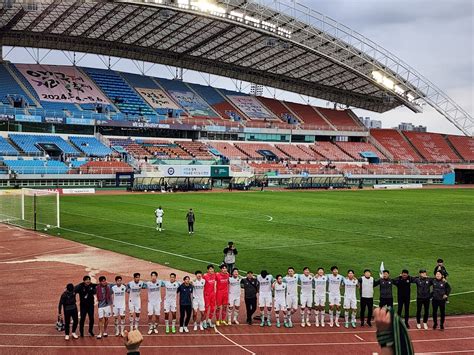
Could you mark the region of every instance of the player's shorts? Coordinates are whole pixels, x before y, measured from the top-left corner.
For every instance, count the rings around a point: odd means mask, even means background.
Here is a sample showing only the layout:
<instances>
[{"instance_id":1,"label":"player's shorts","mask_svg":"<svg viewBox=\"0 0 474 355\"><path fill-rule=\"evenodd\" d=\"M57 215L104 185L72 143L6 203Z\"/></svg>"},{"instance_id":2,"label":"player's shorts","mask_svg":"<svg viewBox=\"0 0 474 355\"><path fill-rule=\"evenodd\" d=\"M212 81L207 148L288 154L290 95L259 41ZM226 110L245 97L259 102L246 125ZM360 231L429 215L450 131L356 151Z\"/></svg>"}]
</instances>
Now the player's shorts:
<instances>
[{"instance_id":1,"label":"player's shorts","mask_svg":"<svg viewBox=\"0 0 474 355\"><path fill-rule=\"evenodd\" d=\"M229 294L229 306L234 307L239 307L241 302L241 296L239 292L239 294L232 295L234 294Z\"/></svg>"},{"instance_id":2,"label":"player's shorts","mask_svg":"<svg viewBox=\"0 0 474 355\"><path fill-rule=\"evenodd\" d=\"M315 292L314 298L314 302L315 306L325 306L326 302L326 294L316 294Z\"/></svg>"},{"instance_id":3,"label":"player's shorts","mask_svg":"<svg viewBox=\"0 0 474 355\"><path fill-rule=\"evenodd\" d=\"M116 317L121 316L125 316L125 310L126 312L124 305L123 307L121 306L119 307L113 306L113 316Z\"/></svg>"},{"instance_id":4,"label":"player's shorts","mask_svg":"<svg viewBox=\"0 0 474 355\"><path fill-rule=\"evenodd\" d=\"M333 305L340 306L341 304L341 295L339 294L335 294L329 293L329 305Z\"/></svg>"},{"instance_id":5,"label":"player's shorts","mask_svg":"<svg viewBox=\"0 0 474 355\"><path fill-rule=\"evenodd\" d=\"M287 304L287 308L290 309L298 309L298 296L296 295L287 295L286 300Z\"/></svg>"},{"instance_id":6,"label":"player's shorts","mask_svg":"<svg viewBox=\"0 0 474 355\"><path fill-rule=\"evenodd\" d=\"M161 224L163 219L162 217L157 217L156 220L156 224Z\"/></svg>"},{"instance_id":7,"label":"player's shorts","mask_svg":"<svg viewBox=\"0 0 474 355\"><path fill-rule=\"evenodd\" d=\"M219 306L227 306L229 303L229 298L228 291L223 291L225 292L217 292L216 299L216 305Z\"/></svg>"},{"instance_id":8,"label":"player's shorts","mask_svg":"<svg viewBox=\"0 0 474 355\"><path fill-rule=\"evenodd\" d=\"M259 293L259 307L271 307L272 305L272 295L271 293L265 294Z\"/></svg>"},{"instance_id":9,"label":"player's shorts","mask_svg":"<svg viewBox=\"0 0 474 355\"><path fill-rule=\"evenodd\" d=\"M205 307L205 311L208 312L214 313L216 305L216 297L215 293L210 294L204 295Z\"/></svg>"},{"instance_id":10,"label":"player's shorts","mask_svg":"<svg viewBox=\"0 0 474 355\"><path fill-rule=\"evenodd\" d=\"M280 311L286 311L287 307L286 300L282 299L274 299L274 308L275 312Z\"/></svg>"},{"instance_id":11,"label":"player's shorts","mask_svg":"<svg viewBox=\"0 0 474 355\"><path fill-rule=\"evenodd\" d=\"M148 314L149 316L154 315L160 315L161 311L161 302L148 302L148 308L147 306Z\"/></svg>"},{"instance_id":12,"label":"player's shorts","mask_svg":"<svg viewBox=\"0 0 474 355\"><path fill-rule=\"evenodd\" d=\"M193 298L193 308L196 312L198 310L202 312L205 311L205 302L203 298Z\"/></svg>"},{"instance_id":13,"label":"player's shorts","mask_svg":"<svg viewBox=\"0 0 474 355\"><path fill-rule=\"evenodd\" d=\"M313 304L313 299L312 294L305 294L301 293L300 298L300 303L302 308L306 307L307 308L311 308Z\"/></svg>"},{"instance_id":14,"label":"player's shorts","mask_svg":"<svg viewBox=\"0 0 474 355\"><path fill-rule=\"evenodd\" d=\"M177 305L176 298L172 299L166 299L165 297L164 304L164 311L165 313L172 312L176 312Z\"/></svg>"},{"instance_id":15,"label":"player's shorts","mask_svg":"<svg viewBox=\"0 0 474 355\"><path fill-rule=\"evenodd\" d=\"M343 305L344 309L357 309L357 301L355 297L345 297L344 299L344 303Z\"/></svg>"},{"instance_id":16,"label":"player's shorts","mask_svg":"<svg viewBox=\"0 0 474 355\"><path fill-rule=\"evenodd\" d=\"M112 313L111 311L111 307L110 306L107 306L103 307L99 307L98 310L98 315L99 319L104 318L106 318L111 317Z\"/></svg>"},{"instance_id":17,"label":"player's shorts","mask_svg":"<svg viewBox=\"0 0 474 355\"><path fill-rule=\"evenodd\" d=\"M130 299L129 304L129 312L132 313L141 313L141 304L140 300L136 301L131 301Z\"/></svg>"}]
</instances>

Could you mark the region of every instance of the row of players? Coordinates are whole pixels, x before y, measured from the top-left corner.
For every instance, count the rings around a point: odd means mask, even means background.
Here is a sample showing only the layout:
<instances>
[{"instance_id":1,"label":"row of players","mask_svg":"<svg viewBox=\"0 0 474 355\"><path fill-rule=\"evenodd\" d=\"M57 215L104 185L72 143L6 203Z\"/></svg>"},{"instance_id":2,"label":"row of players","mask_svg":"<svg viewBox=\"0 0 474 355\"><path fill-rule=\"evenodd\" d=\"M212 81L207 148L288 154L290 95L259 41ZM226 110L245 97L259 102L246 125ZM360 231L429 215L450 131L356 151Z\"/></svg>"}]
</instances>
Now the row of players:
<instances>
[{"instance_id":1,"label":"row of players","mask_svg":"<svg viewBox=\"0 0 474 355\"><path fill-rule=\"evenodd\" d=\"M325 326L325 317L326 303L329 302L329 327L340 327L339 320L341 309L341 286L344 287L344 303L345 327L356 327L357 300L356 289L361 288L361 325L364 326L365 309L368 309L367 324L371 327L374 287L380 286L380 307L393 306L392 285L397 286L399 290L415 282L417 286L417 303L421 304L417 313L417 327L421 328L420 318L421 308L425 307L423 321L426 330L431 297L433 301L434 329L437 324L437 309L441 311L441 329L444 329L444 318L445 302L451 290L442 273L437 271L435 278L428 278L425 270L420 270L420 276L415 278L409 276L405 269L399 277L391 279L387 270L383 270L383 276L378 280L374 280L370 271L366 269L362 277L356 278L353 270L348 270L346 278L340 275L336 266L331 267L331 274L326 275L323 268L319 268L314 276L308 268L304 268L302 274L296 274L294 268L290 267L286 276L278 275L275 278L264 270L256 277L249 271L244 279L236 268L229 274L225 265L221 265L220 272L216 273L213 266L209 264L206 275L196 270L194 281L185 275L182 282L176 281L176 275L171 273L168 281L159 280L157 272L151 272L151 281L143 281L139 273L133 274L133 280L123 285L121 276L115 276L115 284L108 284L105 276L99 277L99 284L92 284L89 276L84 276L84 282L74 287L69 283L67 291L62 295L59 305L59 313L64 306L66 333L66 339L69 339L69 322L73 319L73 337L77 338L75 331L77 327L77 309L73 310L75 303L75 295L79 294L81 305L80 333L83 337L85 316L89 316L89 332L93 336L94 302L91 308L91 299L96 298L98 304L99 330L98 339L107 336L108 319L113 315L115 322L115 336L123 335L125 329L126 295L128 294L128 309L130 316L130 330L138 329L141 311L141 290L146 289L148 296L148 317L149 327L148 334L158 333L158 326L162 304L165 315L165 333L176 333L176 315L179 293L179 332L189 332L188 326L193 312L194 330L223 325L239 324L238 320L241 301L241 288L243 288L247 313L247 324L252 325L252 317L257 308L257 299L260 310L261 326L271 326L272 308L275 312L276 326L281 327L282 321L285 327L293 327L293 315L300 309L302 327L311 326L311 314L314 309L314 323L316 327ZM408 325L408 306L399 291L399 305L405 306L407 327ZM165 296L162 302L161 288L165 288Z\"/></svg>"}]
</instances>

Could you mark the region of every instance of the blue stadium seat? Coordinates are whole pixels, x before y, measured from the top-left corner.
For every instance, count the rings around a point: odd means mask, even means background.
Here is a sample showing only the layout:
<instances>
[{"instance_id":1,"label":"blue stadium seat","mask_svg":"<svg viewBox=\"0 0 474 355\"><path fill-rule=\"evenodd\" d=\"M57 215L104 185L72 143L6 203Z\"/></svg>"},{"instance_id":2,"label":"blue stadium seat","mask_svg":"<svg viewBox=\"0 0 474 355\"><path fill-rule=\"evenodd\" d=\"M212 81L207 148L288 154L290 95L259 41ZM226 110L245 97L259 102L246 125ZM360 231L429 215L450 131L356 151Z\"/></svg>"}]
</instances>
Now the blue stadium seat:
<instances>
[{"instance_id":1,"label":"blue stadium seat","mask_svg":"<svg viewBox=\"0 0 474 355\"><path fill-rule=\"evenodd\" d=\"M4 138L0 136L0 155L11 156L15 156L19 155L19 152Z\"/></svg>"},{"instance_id":2,"label":"blue stadium seat","mask_svg":"<svg viewBox=\"0 0 474 355\"><path fill-rule=\"evenodd\" d=\"M22 88L19 84L6 68L4 64L0 64L0 102L5 104L10 105L10 101L7 98L7 96L18 96L23 98L27 102L29 106L36 106L34 102L31 98Z\"/></svg>"},{"instance_id":3,"label":"blue stadium seat","mask_svg":"<svg viewBox=\"0 0 474 355\"><path fill-rule=\"evenodd\" d=\"M88 75L114 103L119 108L122 113L135 116L146 115L153 116L157 114L142 99L119 74L111 70L106 70L91 68L82 68Z\"/></svg>"},{"instance_id":4,"label":"blue stadium seat","mask_svg":"<svg viewBox=\"0 0 474 355\"><path fill-rule=\"evenodd\" d=\"M100 157L107 156L112 154L112 150L103 144L94 137L77 137L69 137L69 140L81 151L88 156L96 156Z\"/></svg>"},{"instance_id":5,"label":"blue stadium seat","mask_svg":"<svg viewBox=\"0 0 474 355\"><path fill-rule=\"evenodd\" d=\"M17 134L10 134L9 136L13 143L17 145L24 153L29 154L39 155L43 152L36 146L39 143L46 143L55 144L59 148L66 154L71 155L79 155L79 152L77 151L69 144L60 137L51 135L39 135Z\"/></svg>"},{"instance_id":6,"label":"blue stadium seat","mask_svg":"<svg viewBox=\"0 0 474 355\"><path fill-rule=\"evenodd\" d=\"M11 170L19 174L66 174L68 171L68 167L63 163L59 161L53 160L3 160L4 164Z\"/></svg>"}]
</instances>

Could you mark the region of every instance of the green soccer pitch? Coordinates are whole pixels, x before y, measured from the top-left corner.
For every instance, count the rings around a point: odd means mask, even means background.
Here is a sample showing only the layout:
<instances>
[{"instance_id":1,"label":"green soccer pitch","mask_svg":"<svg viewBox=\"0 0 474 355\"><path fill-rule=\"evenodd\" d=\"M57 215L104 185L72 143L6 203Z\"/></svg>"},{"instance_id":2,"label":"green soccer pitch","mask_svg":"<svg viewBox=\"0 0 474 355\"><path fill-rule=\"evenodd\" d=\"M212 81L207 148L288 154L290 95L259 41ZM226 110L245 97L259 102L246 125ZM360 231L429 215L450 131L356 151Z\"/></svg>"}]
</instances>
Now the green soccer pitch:
<instances>
[{"instance_id":1,"label":"green soccer pitch","mask_svg":"<svg viewBox=\"0 0 474 355\"><path fill-rule=\"evenodd\" d=\"M453 294L447 309L449 313L474 313L474 284L469 281L474 279L474 189L432 189L426 190L376 191L306 191L290 192L274 191L235 193L201 193L71 196L61 196L61 237L162 264L191 273L198 269L204 270L209 262L219 264L223 259L223 248L232 240L238 249L237 266L243 270L251 270L255 273L265 269L274 275L286 272L288 266L294 266L298 272L308 265L313 273L321 265L329 274L331 265L337 265L344 276L350 267L360 276L364 268L370 268L377 279L381 260L394 278L406 267L412 276L417 275L420 268L426 268L431 276L438 257L445 259ZM195 235L188 235L185 215L188 208L193 208L196 216ZM164 210L164 232L156 231L154 211L160 204ZM416 298L416 289L413 285L411 298Z\"/></svg>"}]
</instances>

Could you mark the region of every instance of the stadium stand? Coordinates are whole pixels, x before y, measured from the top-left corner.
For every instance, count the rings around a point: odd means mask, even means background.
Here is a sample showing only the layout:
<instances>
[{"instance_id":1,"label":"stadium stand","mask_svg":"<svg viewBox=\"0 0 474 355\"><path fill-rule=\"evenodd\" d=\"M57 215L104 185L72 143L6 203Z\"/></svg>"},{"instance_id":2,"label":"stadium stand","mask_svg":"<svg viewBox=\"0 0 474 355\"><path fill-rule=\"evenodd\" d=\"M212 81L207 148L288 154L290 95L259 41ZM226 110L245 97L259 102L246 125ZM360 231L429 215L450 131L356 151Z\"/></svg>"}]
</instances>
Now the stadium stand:
<instances>
[{"instance_id":1,"label":"stadium stand","mask_svg":"<svg viewBox=\"0 0 474 355\"><path fill-rule=\"evenodd\" d=\"M68 143L58 136L50 135L39 135L17 134L10 134L9 137L14 144L19 147L22 152L29 155L42 155L43 151L38 148L37 144L52 144L56 146L61 149L64 154L69 155L80 155L80 153L76 150Z\"/></svg>"},{"instance_id":2,"label":"stadium stand","mask_svg":"<svg viewBox=\"0 0 474 355\"><path fill-rule=\"evenodd\" d=\"M319 107L313 108L320 114L328 121L339 130L358 131L365 130L365 127L356 120L352 118L348 110L340 110L323 108Z\"/></svg>"},{"instance_id":3,"label":"stadium stand","mask_svg":"<svg viewBox=\"0 0 474 355\"><path fill-rule=\"evenodd\" d=\"M336 142L336 145L346 153L356 160L360 161L365 160L361 155L361 153L366 152L370 152L375 154L381 160L387 160L376 148L376 147L369 143L363 142Z\"/></svg>"},{"instance_id":4,"label":"stadium stand","mask_svg":"<svg viewBox=\"0 0 474 355\"><path fill-rule=\"evenodd\" d=\"M422 158L418 154L407 141L400 133L399 131L390 129L372 129L370 132L373 138L377 140L387 151L393 155L394 160L398 161L402 161L421 162Z\"/></svg>"},{"instance_id":5,"label":"stadium stand","mask_svg":"<svg viewBox=\"0 0 474 355\"><path fill-rule=\"evenodd\" d=\"M209 145L217 150L220 154L228 159L236 159L238 160L243 159L247 159L250 157L230 143L224 142L220 142L212 141L208 143L210 144Z\"/></svg>"},{"instance_id":6,"label":"stadium stand","mask_svg":"<svg viewBox=\"0 0 474 355\"><path fill-rule=\"evenodd\" d=\"M449 146L445 140L442 135L434 133L424 133L405 131L401 133L403 133L423 157L429 162L460 162L461 160L456 154Z\"/></svg>"},{"instance_id":7,"label":"stadium stand","mask_svg":"<svg viewBox=\"0 0 474 355\"><path fill-rule=\"evenodd\" d=\"M129 165L124 162L118 161L90 161L81 165L79 168L79 172L82 174L114 174L118 172L133 172L133 168Z\"/></svg>"},{"instance_id":8,"label":"stadium stand","mask_svg":"<svg viewBox=\"0 0 474 355\"><path fill-rule=\"evenodd\" d=\"M287 107L301 118L303 124L309 127L314 127L315 129L328 130L334 130L315 110L312 106L296 103L285 102L284 103Z\"/></svg>"},{"instance_id":9,"label":"stadium stand","mask_svg":"<svg viewBox=\"0 0 474 355\"><path fill-rule=\"evenodd\" d=\"M448 173L452 171L452 169L449 165L445 164L416 164L415 167L421 175L439 175Z\"/></svg>"},{"instance_id":10,"label":"stadium stand","mask_svg":"<svg viewBox=\"0 0 474 355\"><path fill-rule=\"evenodd\" d=\"M0 64L0 102L6 105L12 105L12 98L21 98L30 106L36 106L34 102L29 95L23 89L16 80L10 73L6 67L7 64Z\"/></svg>"},{"instance_id":11,"label":"stadium stand","mask_svg":"<svg viewBox=\"0 0 474 355\"><path fill-rule=\"evenodd\" d=\"M133 90L129 84L115 71L91 68L82 68L83 70L97 85L119 109L124 115L139 116L156 116L156 112L152 108L148 106L135 90Z\"/></svg>"},{"instance_id":12,"label":"stadium stand","mask_svg":"<svg viewBox=\"0 0 474 355\"><path fill-rule=\"evenodd\" d=\"M188 84L187 85L200 95L223 119L228 119L236 121L241 121L246 119L244 114L237 109L230 103L214 88L210 86L205 86L197 84Z\"/></svg>"},{"instance_id":13,"label":"stadium stand","mask_svg":"<svg viewBox=\"0 0 474 355\"><path fill-rule=\"evenodd\" d=\"M70 142L74 144L77 148L87 156L91 156L102 157L107 156L112 154L111 149L107 147L96 139L95 137L82 137L70 136L69 138Z\"/></svg>"},{"instance_id":14,"label":"stadium stand","mask_svg":"<svg viewBox=\"0 0 474 355\"><path fill-rule=\"evenodd\" d=\"M255 173L268 173L273 172L279 174L288 174L289 172L288 168L284 165L277 163L255 162L250 162L249 165Z\"/></svg>"},{"instance_id":15,"label":"stadium stand","mask_svg":"<svg viewBox=\"0 0 474 355\"><path fill-rule=\"evenodd\" d=\"M317 160L314 154L315 153L311 154L310 153L302 149L301 150L302 145L292 144L276 144L275 147L284 153L284 154L293 159L296 160L310 161Z\"/></svg>"},{"instance_id":16,"label":"stadium stand","mask_svg":"<svg viewBox=\"0 0 474 355\"><path fill-rule=\"evenodd\" d=\"M348 155L331 142L322 141L320 142L315 142L315 144L309 147L318 154L323 157L327 160L336 161L353 161L353 159Z\"/></svg>"},{"instance_id":17,"label":"stadium stand","mask_svg":"<svg viewBox=\"0 0 474 355\"><path fill-rule=\"evenodd\" d=\"M195 158L201 160L208 160L213 159L213 156L209 151L208 147L203 142L197 141L175 141L176 145L177 144L187 152Z\"/></svg>"},{"instance_id":18,"label":"stadium stand","mask_svg":"<svg viewBox=\"0 0 474 355\"><path fill-rule=\"evenodd\" d=\"M266 151L270 152L275 156L280 159L288 159L288 156L268 143L235 143L235 146L251 158L260 160L265 158L259 151Z\"/></svg>"},{"instance_id":19,"label":"stadium stand","mask_svg":"<svg viewBox=\"0 0 474 355\"><path fill-rule=\"evenodd\" d=\"M449 142L454 148L458 153L465 161L474 162L474 138L472 137L460 136L448 135L447 138Z\"/></svg>"},{"instance_id":20,"label":"stadium stand","mask_svg":"<svg viewBox=\"0 0 474 355\"><path fill-rule=\"evenodd\" d=\"M53 160L25 160L20 159L16 160L3 160L4 164L11 170L18 174L66 174L68 171L68 167L63 163L59 161Z\"/></svg>"},{"instance_id":21,"label":"stadium stand","mask_svg":"<svg viewBox=\"0 0 474 355\"><path fill-rule=\"evenodd\" d=\"M19 153L5 138L0 136L0 155L7 156L15 156L19 155Z\"/></svg>"},{"instance_id":22,"label":"stadium stand","mask_svg":"<svg viewBox=\"0 0 474 355\"><path fill-rule=\"evenodd\" d=\"M294 113L289 110L287 106L286 106L278 100L270 98L262 97L257 97L259 101L278 117L284 122L290 124L297 124L300 120Z\"/></svg>"}]
</instances>

